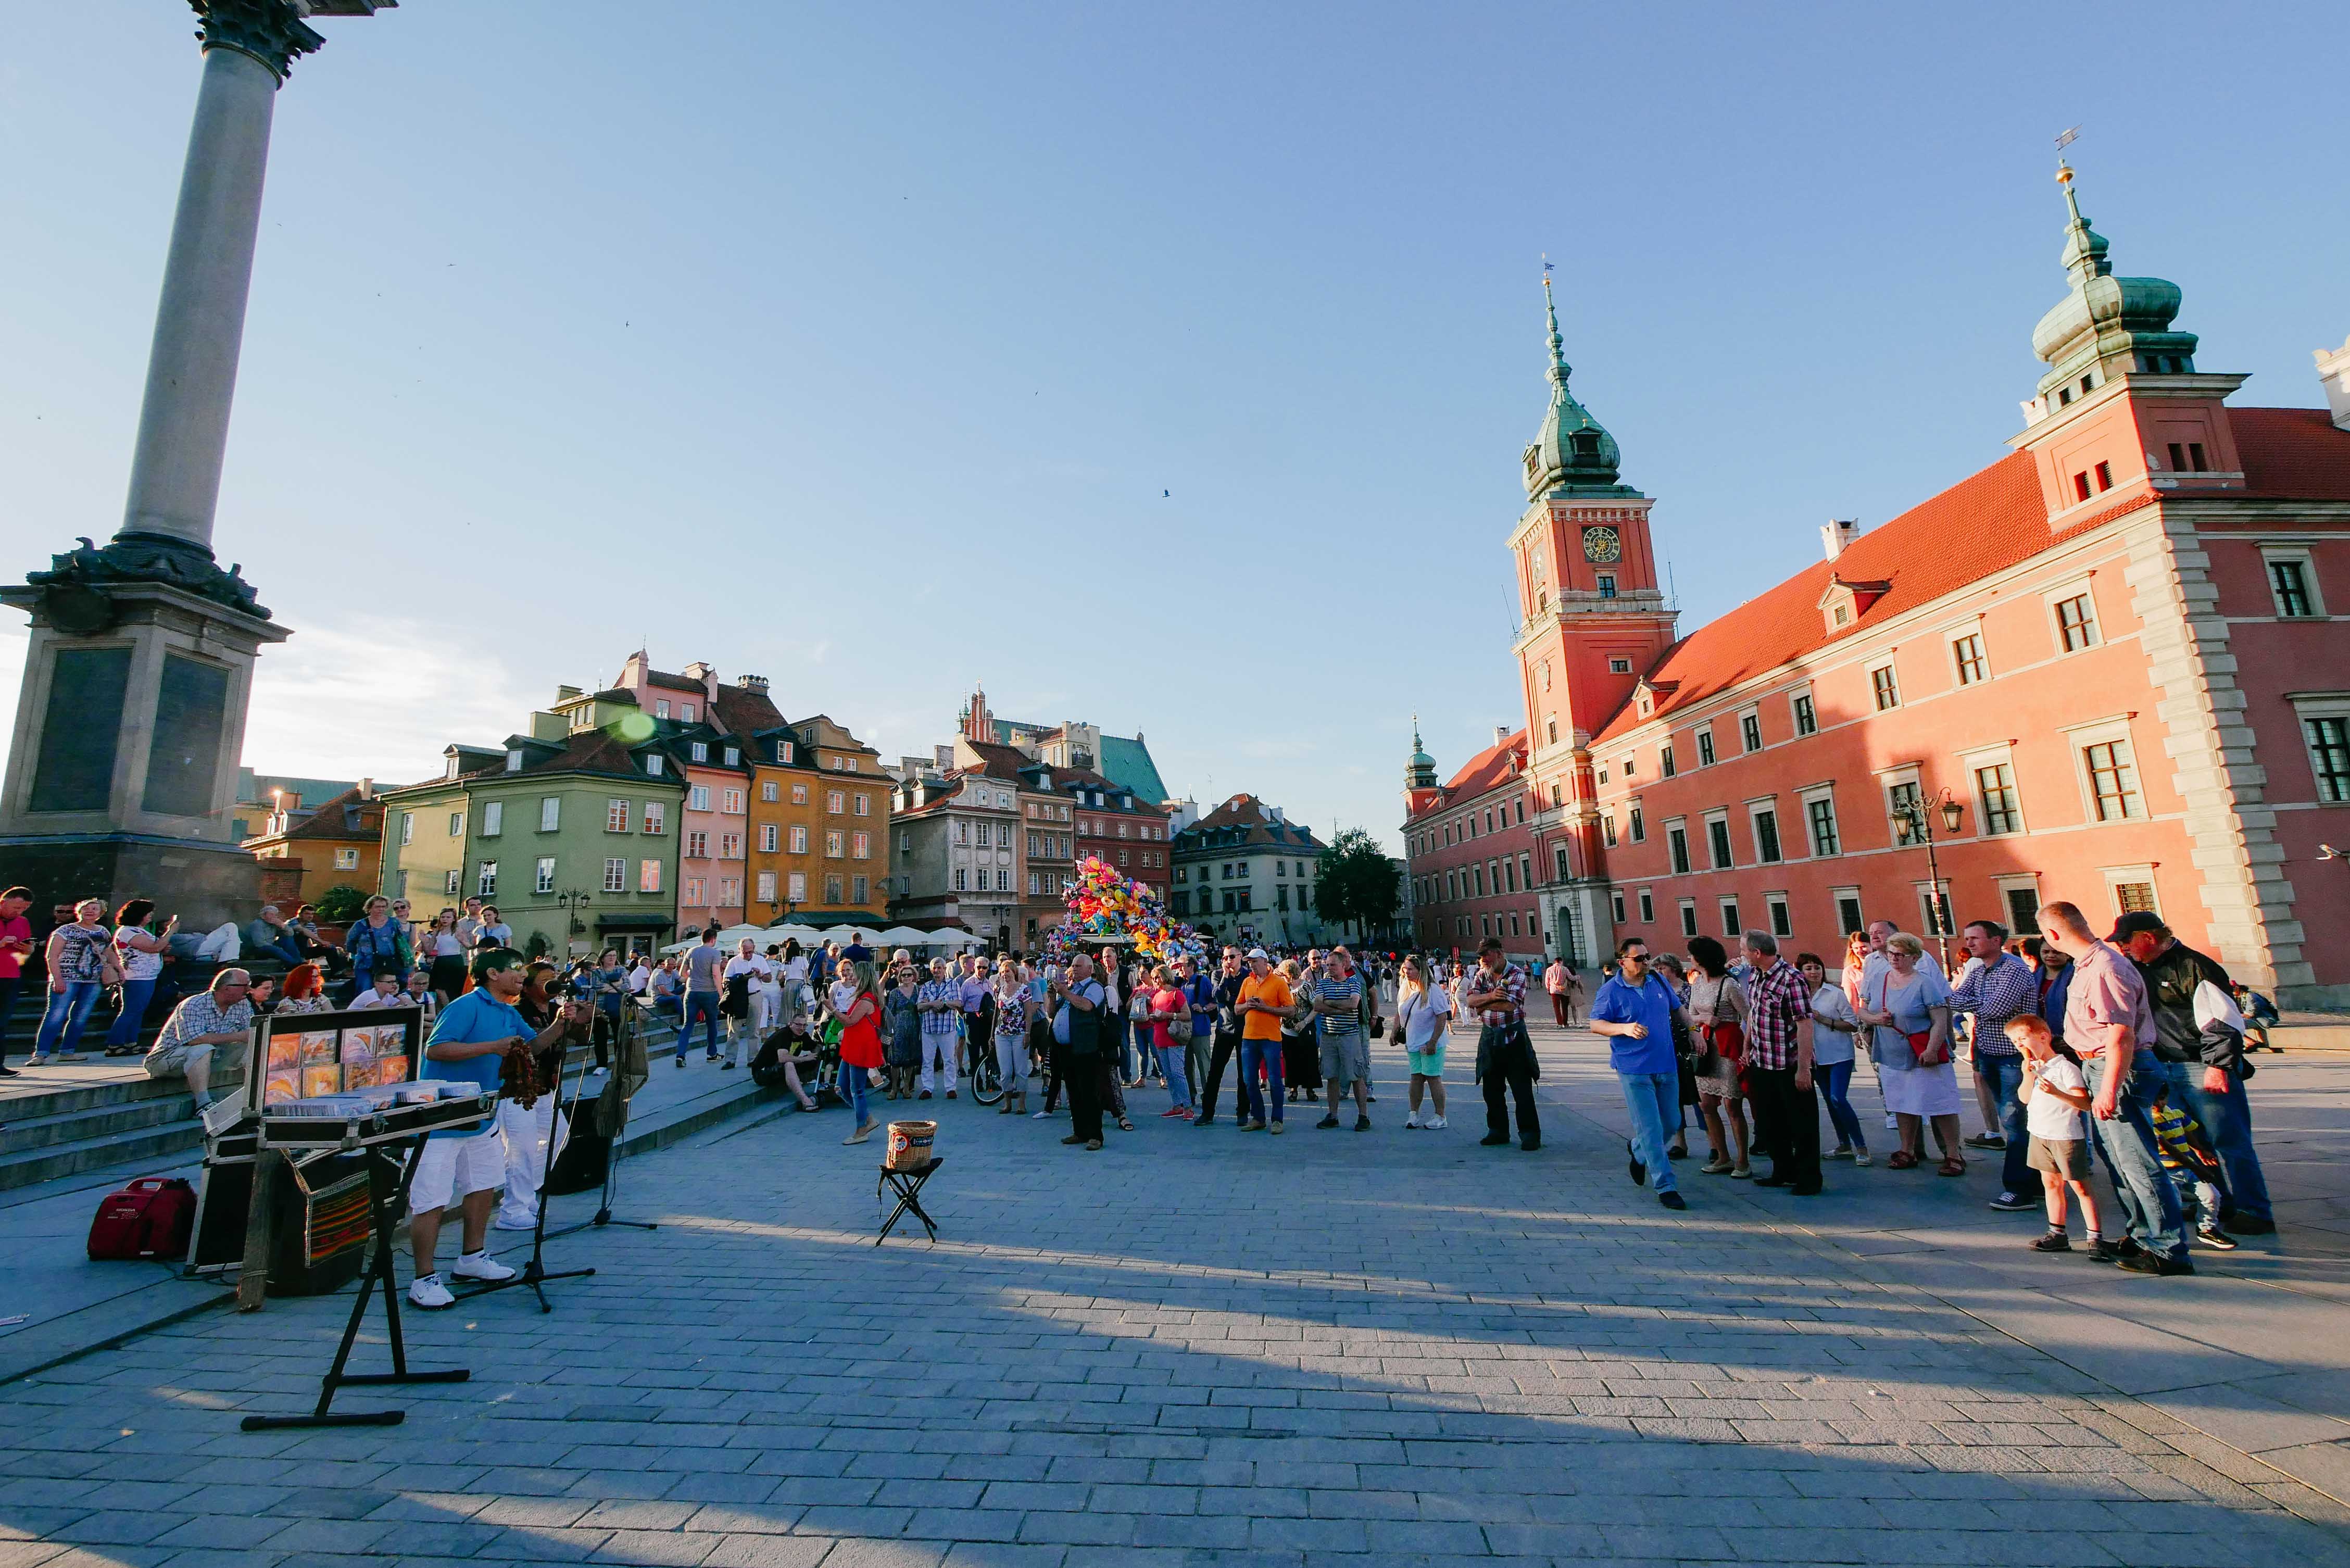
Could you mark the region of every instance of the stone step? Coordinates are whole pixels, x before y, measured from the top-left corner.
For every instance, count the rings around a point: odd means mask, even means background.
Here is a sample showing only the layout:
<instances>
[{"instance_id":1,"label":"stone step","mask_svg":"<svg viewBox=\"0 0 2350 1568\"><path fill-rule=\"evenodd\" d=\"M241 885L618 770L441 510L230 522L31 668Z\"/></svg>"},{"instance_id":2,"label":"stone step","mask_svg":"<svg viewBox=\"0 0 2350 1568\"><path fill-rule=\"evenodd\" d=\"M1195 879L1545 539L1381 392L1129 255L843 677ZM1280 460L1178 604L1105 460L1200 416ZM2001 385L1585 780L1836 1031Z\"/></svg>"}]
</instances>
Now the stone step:
<instances>
[{"instance_id":1,"label":"stone step","mask_svg":"<svg viewBox=\"0 0 2350 1568\"><path fill-rule=\"evenodd\" d=\"M177 1094L145 1097L43 1116L9 1115L0 1125L0 1157L123 1133L151 1129L193 1117L193 1097L183 1091Z\"/></svg>"},{"instance_id":2,"label":"stone step","mask_svg":"<svg viewBox=\"0 0 2350 1568\"><path fill-rule=\"evenodd\" d=\"M203 1148L203 1127L188 1108L192 1103L182 1094L181 1118L164 1125L68 1139L41 1147L0 1154L0 1191L103 1168L121 1167L125 1180L140 1173L136 1166L180 1162Z\"/></svg>"}]
</instances>

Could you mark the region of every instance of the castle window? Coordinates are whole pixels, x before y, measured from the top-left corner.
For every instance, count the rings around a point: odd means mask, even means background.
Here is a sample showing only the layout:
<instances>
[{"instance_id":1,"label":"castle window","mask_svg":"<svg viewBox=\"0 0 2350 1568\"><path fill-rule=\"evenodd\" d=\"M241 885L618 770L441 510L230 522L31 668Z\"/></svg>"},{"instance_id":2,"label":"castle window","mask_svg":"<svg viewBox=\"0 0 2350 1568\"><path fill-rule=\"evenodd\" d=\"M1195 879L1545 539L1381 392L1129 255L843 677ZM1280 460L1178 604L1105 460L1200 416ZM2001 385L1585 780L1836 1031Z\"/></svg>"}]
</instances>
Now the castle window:
<instances>
[{"instance_id":1,"label":"castle window","mask_svg":"<svg viewBox=\"0 0 2350 1568\"><path fill-rule=\"evenodd\" d=\"M2073 480L2077 500L2085 502L2092 497L2092 490L2089 476L2086 471L2074 472Z\"/></svg>"},{"instance_id":2,"label":"castle window","mask_svg":"<svg viewBox=\"0 0 2350 1568\"><path fill-rule=\"evenodd\" d=\"M1613 574L1597 574L1596 578L1597 596L1604 599L1612 599L1617 596L1617 578ZM1624 672L1628 672L1628 662Z\"/></svg>"}]
</instances>

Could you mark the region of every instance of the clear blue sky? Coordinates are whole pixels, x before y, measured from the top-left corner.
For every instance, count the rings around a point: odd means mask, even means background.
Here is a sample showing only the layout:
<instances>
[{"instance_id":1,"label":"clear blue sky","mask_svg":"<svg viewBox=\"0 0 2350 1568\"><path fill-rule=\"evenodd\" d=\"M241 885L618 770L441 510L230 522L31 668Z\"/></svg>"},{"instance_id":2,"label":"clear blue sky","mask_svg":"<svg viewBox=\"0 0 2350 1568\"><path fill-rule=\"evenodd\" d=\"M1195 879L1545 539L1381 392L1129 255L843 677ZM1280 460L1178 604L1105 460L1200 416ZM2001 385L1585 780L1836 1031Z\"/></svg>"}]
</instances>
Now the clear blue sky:
<instances>
[{"instance_id":1,"label":"clear blue sky","mask_svg":"<svg viewBox=\"0 0 2350 1568\"><path fill-rule=\"evenodd\" d=\"M2123 270L2176 279L2204 368L2253 373L2239 402L2318 404L2309 351L2346 335L2342 5L830 7L411 0L370 20L338 21L283 92L217 541L296 635L262 664L247 761L265 772L421 778L446 740L503 737L558 683L608 679L630 649L767 675L787 712L829 711L892 754L941 741L974 679L1003 715L1145 730L1170 786L1206 800L1250 789L1309 819L1394 831L1412 711L1446 774L1517 713L1503 540L1523 505L1517 459L1544 409L1538 257L1553 256L1577 392L1622 441L1627 480L1651 493L1689 628L1809 560L1830 514L1878 522L2001 455L2036 378L2029 329L2063 290L2051 135L2078 121L2082 200ZM0 68L0 570L118 525L156 291L198 70L189 12L169 0L20 6ZM21 620L0 645L8 691L22 656Z\"/></svg>"}]
</instances>

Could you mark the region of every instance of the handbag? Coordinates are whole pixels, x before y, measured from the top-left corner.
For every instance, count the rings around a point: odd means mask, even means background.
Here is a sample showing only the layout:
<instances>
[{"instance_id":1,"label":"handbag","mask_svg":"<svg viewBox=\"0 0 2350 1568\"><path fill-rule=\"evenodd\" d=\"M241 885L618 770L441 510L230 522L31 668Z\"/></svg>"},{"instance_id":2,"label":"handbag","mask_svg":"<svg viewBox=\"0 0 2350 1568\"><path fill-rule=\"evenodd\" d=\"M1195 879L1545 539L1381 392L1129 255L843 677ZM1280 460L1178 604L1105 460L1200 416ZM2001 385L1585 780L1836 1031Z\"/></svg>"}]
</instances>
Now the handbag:
<instances>
[{"instance_id":1,"label":"handbag","mask_svg":"<svg viewBox=\"0 0 2350 1568\"><path fill-rule=\"evenodd\" d=\"M1918 1064L1921 1066L1939 1064L1950 1058L1947 1044L1929 1061L1929 1053L1936 1051L1931 1043L1932 1037L1930 1030L1926 1032L1904 1033Z\"/></svg>"},{"instance_id":2,"label":"handbag","mask_svg":"<svg viewBox=\"0 0 2350 1568\"><path fill-rule=\"evenodd\" d=\"M1700 1076L1718 1075L1727 1067L1735 1068L1742 1054L1743 1033L1733 1009L1724 1017L1728 980L1718 982L1713 1006L1713 1017L1698 1028L1701 1046L1692 1069Z\"/></svg>"},{"instance_id":3,"label":"handbag","mask_svg":"<svg viewBox=\"0 0 2350 1568\"><path fill-rule=\"evenodd\" d=\"M1406 1044L1408 1032L1407 1003L1399 1002L1398 1013L1391 1022L1388 1035L1389 1043L1396 1045Z\"/></svg>"},{"instance_id":4,"label":"handbag","mask_svg":"<svg viewBox=\"0 0 2350 1568\"><path fill-rule=\"evenodd\" d=\"M110 938L100 950L99 957L100 985L110 988L122 986L126 980L126 971L116 944Z\"/></svg>"}]
</instances>

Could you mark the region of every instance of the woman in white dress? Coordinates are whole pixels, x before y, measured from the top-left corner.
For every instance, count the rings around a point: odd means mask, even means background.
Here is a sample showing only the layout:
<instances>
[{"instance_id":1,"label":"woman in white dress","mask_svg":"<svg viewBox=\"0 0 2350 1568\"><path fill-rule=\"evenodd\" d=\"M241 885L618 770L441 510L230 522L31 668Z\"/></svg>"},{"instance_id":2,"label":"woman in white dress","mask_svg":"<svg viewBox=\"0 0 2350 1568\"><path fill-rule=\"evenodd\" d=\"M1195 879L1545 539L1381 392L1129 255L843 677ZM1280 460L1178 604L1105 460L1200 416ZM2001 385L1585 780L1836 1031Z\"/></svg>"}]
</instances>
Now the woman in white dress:
<instances>
[{"instance_id":1,"label":"woman in white dress","mask_svg":"<svg viewBox=\"0 0 2350 1568\"><path fill-rule=\"evenodd\" d=\"M1929 1118L1943 1156L1938 1173L1945 1177L1963 1176L1966 1167L1960 1125L1961 1103L1953 1066L1950 1036L1950 989L1939 975L1920 967L1923 945L1913 934L1895 932L1885 944L1888 966L1869 978L1855 1014L1859 1023L1872 1026L1871 1051L1887 1110L1897 1117L1902 1147L1887 1161L1893 1169L1912 1169L1921 1162L1923 1127Z\"/></svg>"}]
</instances>

